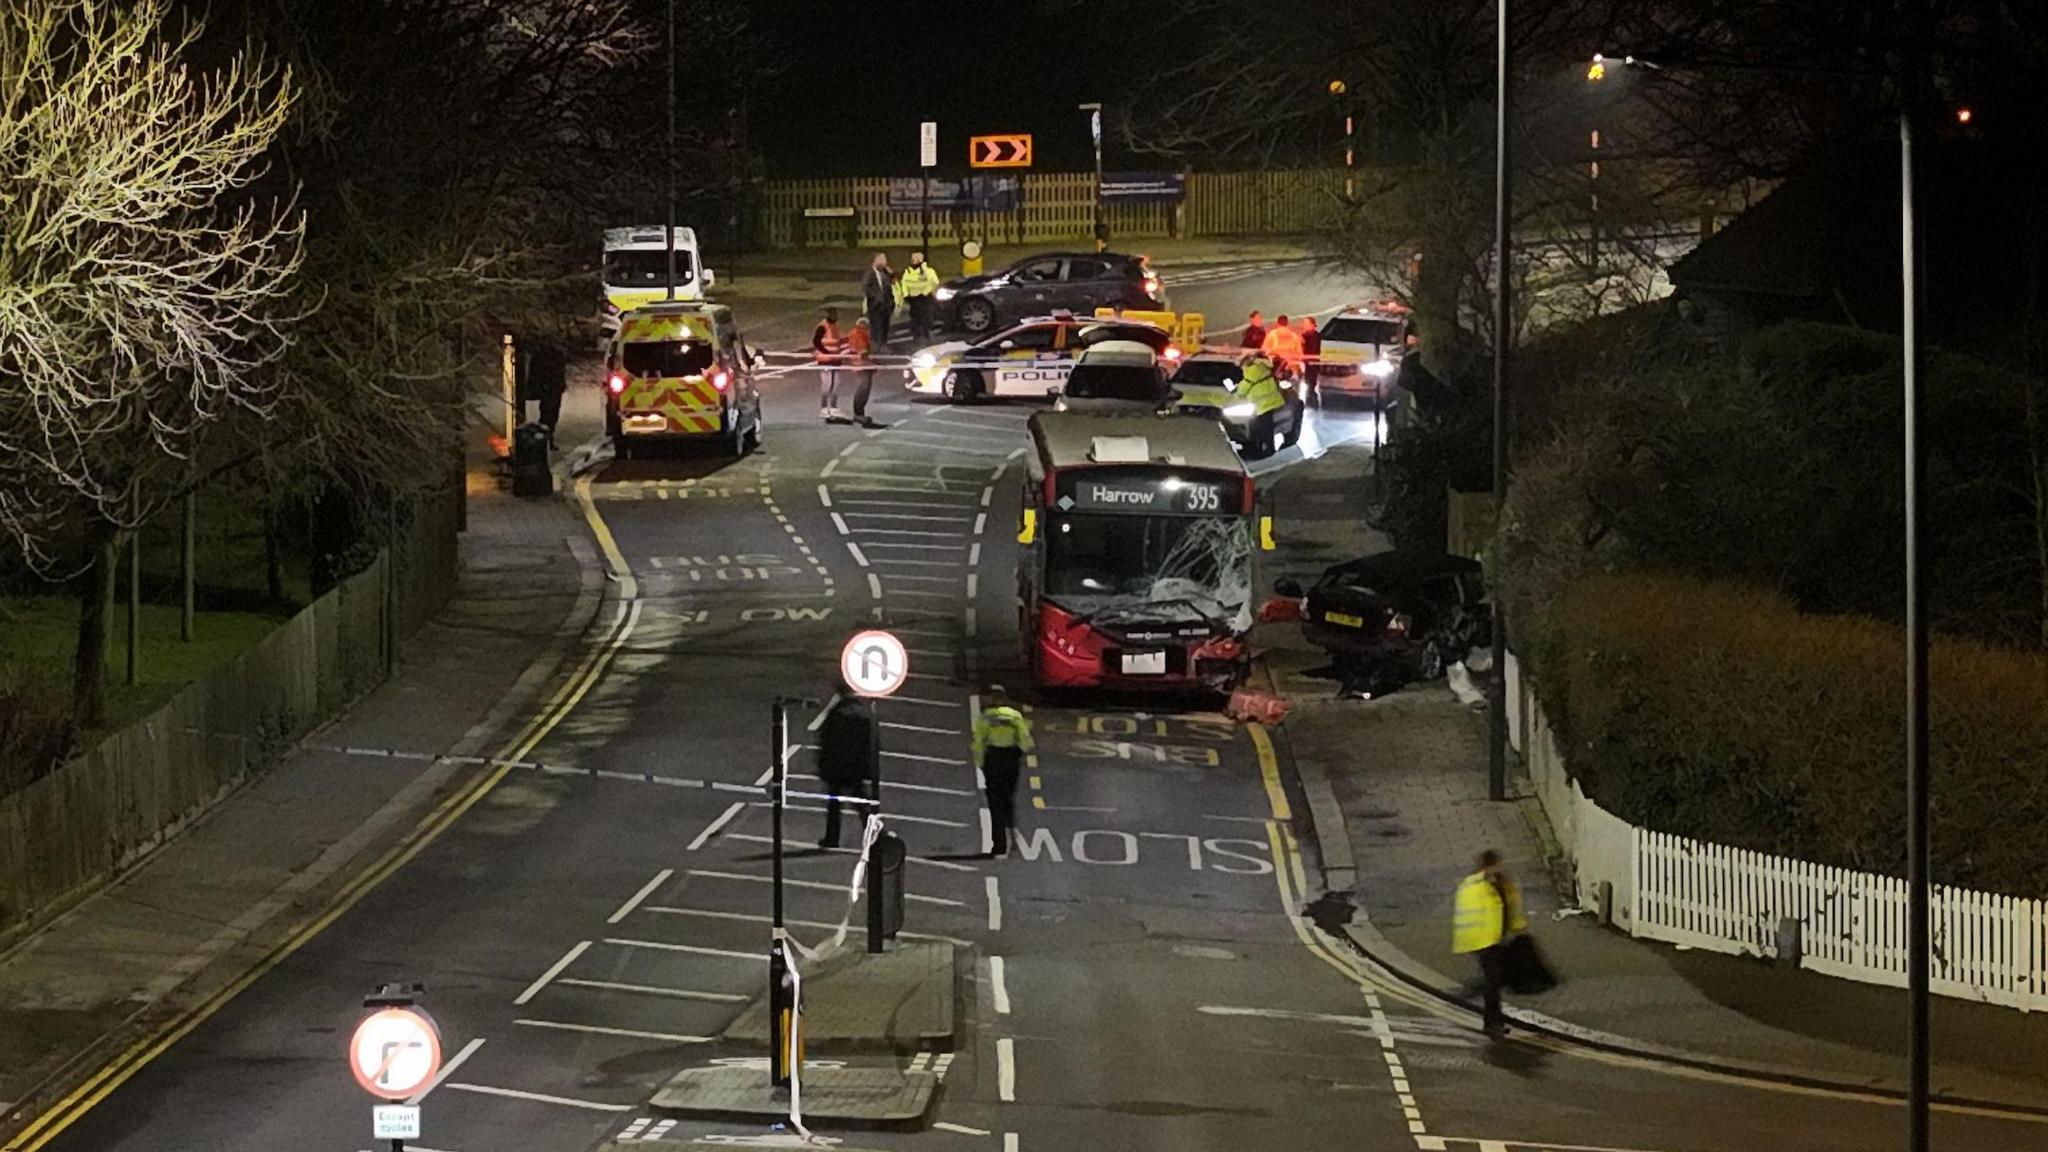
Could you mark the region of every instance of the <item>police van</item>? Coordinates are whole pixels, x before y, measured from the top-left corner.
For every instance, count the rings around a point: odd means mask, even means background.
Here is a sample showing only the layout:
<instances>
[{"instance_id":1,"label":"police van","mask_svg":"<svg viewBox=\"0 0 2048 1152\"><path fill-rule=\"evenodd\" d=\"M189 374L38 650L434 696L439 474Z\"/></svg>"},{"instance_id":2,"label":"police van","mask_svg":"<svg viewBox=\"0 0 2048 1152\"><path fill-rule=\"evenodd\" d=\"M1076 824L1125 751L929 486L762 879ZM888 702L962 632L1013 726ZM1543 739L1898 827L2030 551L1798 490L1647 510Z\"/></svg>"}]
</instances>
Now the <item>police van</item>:
<instances>
[{"instance_id":1,"label":"police van","mask_svg":"<svg viewBox=\"0 0 2048 1152\"><path fill-rule=\"evenodd\" d=\"M603 259L600 272L603 334L608 339L618 330L621 316L638 308L671 299L668 288L668 243L666 226L652 225L607 229L604 233ZM675 228L675 302L702 302L713 283L713 273L703 267L698 240L692 228Z\"/></svg>"},{"instance_id":2,"label":"police van","mask_svg":"<svg viewBox=\"0 0 2048 1152\"><path fill-rule=\"evenodd\" d=\"M638 447L651 441L700 440L723 446L733 457L743 456L760 446L763 426L762 398L753 373L756 357L740 337L728 307L708 303L660 303L627 312L607 346L604 377L606 430L620 458L630 458Z\"/></svg>"},{"instance_id":3,"label":"police van","mask_svg":"<svg viewBox=\"0 0 2048 1152\"><path fill-rule=\"evenodd\" d=\"M1164 358L1177 359L1180 353L1167 329L1151 323L1126 319L1082 318L1063 312L1025 321L977 342L953 341L930 346L914 353L909 364L907 386L912 392L939 396L960 404L998 397L1051 398L1059 393L1086 349L1107 341L1132 341L1146 345Z\"/></svg>"}]
</instances>

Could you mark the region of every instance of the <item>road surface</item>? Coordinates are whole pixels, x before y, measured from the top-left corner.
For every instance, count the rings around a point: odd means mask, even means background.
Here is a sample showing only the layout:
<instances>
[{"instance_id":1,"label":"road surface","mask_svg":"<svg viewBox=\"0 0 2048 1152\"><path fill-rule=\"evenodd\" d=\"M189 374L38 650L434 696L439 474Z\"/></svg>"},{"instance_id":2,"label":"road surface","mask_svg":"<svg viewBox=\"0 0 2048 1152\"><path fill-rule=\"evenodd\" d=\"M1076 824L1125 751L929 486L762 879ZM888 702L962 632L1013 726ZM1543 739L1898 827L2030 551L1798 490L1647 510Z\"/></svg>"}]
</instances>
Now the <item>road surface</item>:
<instances>
[{"instance_id":1,"label":"road surface","mask_svg":"<svg viewBox=\"0 0 2048 1152\"><path fill-rule=\"evenodd\" d=\"M47 1145L62 1152L368 1150L368 1103L340 1059L362 995L382 980L423 981L453 1065L426 1100L422 1148L451 1152L580 1152L610 1138L758 1142L775 1136L756 1127L660 1120L644 1105L669 1074L713 1057L712 1039L762 985L769 816L761 801L772 699L783 693L823 697L834 655L850 630L882 620L910 643L914 679L881 712L889 821L910 845L908 934L959 941L978 957L958 1053L917 1058L944 1078L935 1127L914 1134L835 1134L852 1147L968 1150L1629 1149L1645 1152L1745 1152L1759 1145L1848 1152L1893 1144L1903 1116L1889 1105L1770 1090L1518 1044L1488 1044L1462 1019L1381 984L1297 917L1313 867L1294 837L1287 767L1260 733L1175 706L1037 707L1039 758L1020 789L1025 840L1009 861L978 861L985 816L966 755L974 693L991 680L1021 685L1013 598L1014 522L1026 406L910 404L895 387L878 389L879 431L820 426L808 376L771 381L766 451L736 463L688 454L605 465L577 490L617 581L572 703L529 754L463 817L339 919ZM1329 308L1367 293L1293 267L1180 288L1176 303L1223 317ZM805 850L790 859L789 916L800 941L819 945L847 915L848 854ZM2047 1138L2040 1128L1944 1114L1937 1126L1942 1148L2022 1147ZM1324 412L1304 445L1260 466L1272 486L1319 444L1370 434L1363 417ZM801 345L807 310L787 308L749 333L769 348ZM790 818L793 844L816 840L822 817L802 805Z\"/></svg>"}]
</instances>

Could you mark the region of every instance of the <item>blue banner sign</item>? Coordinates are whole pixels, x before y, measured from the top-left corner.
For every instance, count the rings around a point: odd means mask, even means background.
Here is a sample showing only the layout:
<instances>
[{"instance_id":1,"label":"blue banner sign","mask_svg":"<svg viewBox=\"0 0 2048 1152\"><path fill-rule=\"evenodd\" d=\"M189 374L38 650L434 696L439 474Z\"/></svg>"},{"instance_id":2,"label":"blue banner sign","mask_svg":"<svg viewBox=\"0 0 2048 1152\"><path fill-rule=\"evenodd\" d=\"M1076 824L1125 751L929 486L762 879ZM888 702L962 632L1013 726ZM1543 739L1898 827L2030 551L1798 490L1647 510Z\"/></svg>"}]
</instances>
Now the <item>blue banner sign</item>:
<instances>
[{"instance_id":1,"label":"blue banner sign","mask_svg":"<svg viewBox=\"0 0 2048 1152\"><path fill-rule=\"evenodd\" d=\"M971 176L964 179L931 179L929 205L934 212L975 211L1007 212L1016 209L1018 180L1013 176ZM919 177L891 178L889 185L888 206L891 211L918 212L924 204L925 182Z\"/></svg>"},{"instance_id":2,"label":"blue banner sign","mask_svg":"<svg viewBox=\"0 0 2048 1152\"><path fill-rule=\"evenodd\" d=\"M1186 178L1184 174L1168 172L1106 173L1102 176L1101 193L1104 200L1140 201L1180 201L1186 197Z\"/></svg>"}]
</instances>

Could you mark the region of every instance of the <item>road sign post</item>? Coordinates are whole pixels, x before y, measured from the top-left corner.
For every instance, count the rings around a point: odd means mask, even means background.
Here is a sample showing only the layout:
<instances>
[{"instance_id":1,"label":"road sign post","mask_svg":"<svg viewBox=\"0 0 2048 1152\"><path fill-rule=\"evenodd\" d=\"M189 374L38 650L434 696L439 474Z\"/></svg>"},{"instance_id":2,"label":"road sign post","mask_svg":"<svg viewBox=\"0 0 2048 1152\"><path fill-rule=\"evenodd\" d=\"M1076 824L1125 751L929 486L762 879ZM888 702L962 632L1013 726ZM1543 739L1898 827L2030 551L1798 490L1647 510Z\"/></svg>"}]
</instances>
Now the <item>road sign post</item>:
<instances>
[{"instance_id":1,"label":"road sign post","mask_svg":"<svg viewBox=\"0 0 2048 1152\"><path fill-rule=\"evenodd\" d=\"M937 136L937 122L921 122L919 160L922 177L923 191L921 203L921 223L922 247L929 257L931 232L930 209L930 187L931 169L936 166L938 149Z\"/></svg>"},{"instance_id":2,"label":"road sign post","mask_svg":"<svg viewBox=\"0 0 2048 1152\"><path fill-rule=\"evenodd\" d=\"M348 1050L351 1071L358 1084L385 1103L373 1107L373 1139L389 1140L392 1152L403 1152L406 1140L421 1137L420 1109L415 1101L431 1088L442 1067L442 1052L438 1028L428 1013L415 1005L423 986L415 985L385 985L362 1002L372 1012L360 1022L351 1037Z\"/></svg>"}]
</instances>

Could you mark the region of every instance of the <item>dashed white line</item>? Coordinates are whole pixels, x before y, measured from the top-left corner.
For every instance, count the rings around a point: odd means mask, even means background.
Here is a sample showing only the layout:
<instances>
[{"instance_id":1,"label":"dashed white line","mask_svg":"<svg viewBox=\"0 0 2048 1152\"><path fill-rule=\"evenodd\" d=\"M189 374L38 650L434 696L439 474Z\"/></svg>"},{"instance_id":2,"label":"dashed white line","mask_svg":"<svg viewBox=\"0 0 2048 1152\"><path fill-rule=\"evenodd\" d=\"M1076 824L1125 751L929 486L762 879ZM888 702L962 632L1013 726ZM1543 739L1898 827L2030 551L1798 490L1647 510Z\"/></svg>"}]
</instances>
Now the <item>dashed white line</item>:
<instances>
[{"instance_id":1,"label":"dashed white line","mask_svg":"<svg viewBox=\"0 0 2048 1152\"><path fill-rule=\"evenodd\" d=\"M1014 1041L1007 1036L997 1040L999 1098L1006 1102L1015 1102L1015 1072Z\"/></svg>"},{"instance_id":2,"label":"dashed white line","mask_svg":"<svg viewBox=\"0 0 2048 1152\"><path fill-rule=\"evenodd\" d=\"M513 1002L515 1006L520 1006L528 1003L578 957L591 946L592 941L584 940L574 945L553 965L516 997Z\"/></svg>"},{"instance_id":3,"label":"dashed white line","mask_svg":"<svg viewBox=\"0 0 2048 1152\"><path fill-rule=\"evenodd\" d=\"M1002 924L1002 907L997 877L993 875L985 876L985 886L988 908L988 928L991 932L1000 931Z\"/></svg>"},{"instance_id":4,"label":"dashed white line","mask_svg":"<svg viewBox=\"0 0 2048 1152\"><path fill-rule=\"evenodd\" d=\"M991 506L995 488L991 485L983 488L979 500L980 507L987 508Z\"/></svg>"},{"instance_id":5,"label":"dashed white line","mask_svg":"<svg viewBox=\"0 0 2048 1152\"><path fill-rule=\"evenodd\" d=\"M979 535L984 532L986 526L987 516L987 512L977 514L974 524L973 533Z\"/></svg>"},{"instance_id":6,"label":"dashed white line","mask_svg":"<svg viewBox=\"0 0 2048 1152\"><path fill-rule=\"evenodd\" d=\"M701 848L705 843L718 834L721 830L744 810L745 802L735 801L725 811L695 837L687 846L686 850L695 851Z\"/></svg>"},{"instance_id":7,"label":"dashed white line","mask_svg":"<svg viewBox=\"0 0 2048 1152\"><path fill-rule=\"evenodd\" d=\"M839 463L839 458L835 458L827 462L820 474L821 480L832 477Z\"/></svg>"},{"instance_id":8,"label":"dashed white line","mask_svg":"<svg viewBox=\"0 0 2048 1152\"><path fill-rule=\"evenodd\" d=\"M991 956L989 959L992 995L995 1009L998 1014L1007 1015L1011 1011L1009 994L1007 989L1005 959L1001 956Z\"/></svg>"},{"instance_id":9,"label":"dashed white line","mask_svg":"<svg viewBox=\"0 0 2048 1152\"><path fill-rule=\"evenodd\" d=\"M883 592L879 577L876 573L871 571L866 575L873 598L879 600L883 598Z\"/></svg>"},{"instance_id":10,"label":"dashed white line","mask_svg":"<svg viewBox=\"0 0 2048 1152\"><path fill-rule=\"evenodd\" d=\"M967 577L966 592L967 596L971 599L978 595L978 572L970 572Z\"/></svg>"},{"instance_id":11,"label":"dashed white line","mask_svg":"<svg viewBox=\"0 0 2048 1152\"><path fill-rule=\"evenodd\" d=\"M977 637L977 611L975 607L970 605L964 610L965 634L970 638Z\"/></svg>"},{"instance_id":12,"label":"dashed white line","mask_svg":"<svg viewBox=\"0 0 2048 1152\"><path fill-rule=\"evenodd\" d=\"M824 484L820 482L817 489L822 506L829 509L833 504L828 487Z\"/></svg>"},{"instance_id":13,"label":"dashed white line","mask_svg":"<svg viewBox=\"0 0 2048 1152\"><path fill-rule=\"evenodd\" d=\"M850 534L850 528L839 512L835 512L830 513L830 517L836 529L843 535Z\"/></svg>"},{"instance_id":14,"label":"dashed white line","mask_svg":"<svg viewBox=\"0 0 2048 1152\"><path fill-rule=\"evenodd\" d=\"M965 1135L984 1136L991 1134L990 1130L979 1129L944 1121L933 1123L933 1129L947 1131Z\"/></svg>"},{"instance_id":15,"label":"dashed white line","mask_svg":"<svg viewBox=\"0 0 2048 1152\"><path fill-rule=\"evenodd\" d=\"M1017 1133L1013 1132L1006 1132L1004 1135L1004 1152L1019 1152L1019 1137Z\"/></svg>"},{"instance_id":16,"label":"dashed white line","mask_svg":"<svg viewBox=\"0 0 2048 1152\"><path fill-rule=\"evenodd\" d=\"M469 1083L450 1083L444 1086L451 1090L480 1094L608 1112L632 1111L633 1105L610 1104Z\"/></svg>"},{"instance_id":17,"label":"dashed white line","mask_svg":"<svg viewBox=\"0 0 2048 1152\"><path fill-rule=\"evenodd\" d=\"M857 543L848 540L845 545L860 567L865 568L870 566L868 558Z\"/></svg>"},{"instance_id":18,"label":"dashed white line","mask_svg":"<svg viewBox=\"0 0 2048 1152\"><path fill-rule=\"evenodd\" d=\"M673 869L664 869L623 904L608 918L607 923L616 924L623 920L642 902L673 875Z\"/></svg>"},{"instance_id":19,"label":"dashed white line","mask_svg":"<svg viewBox=\"0 0 2048 1152\"><path fill-rule=\"evenodd\" d=\"M981 550L982 544L978 541L971 545L968 562L968 566L974 568L978 568L980 562Z\"/></svg>"}]
</instances>

